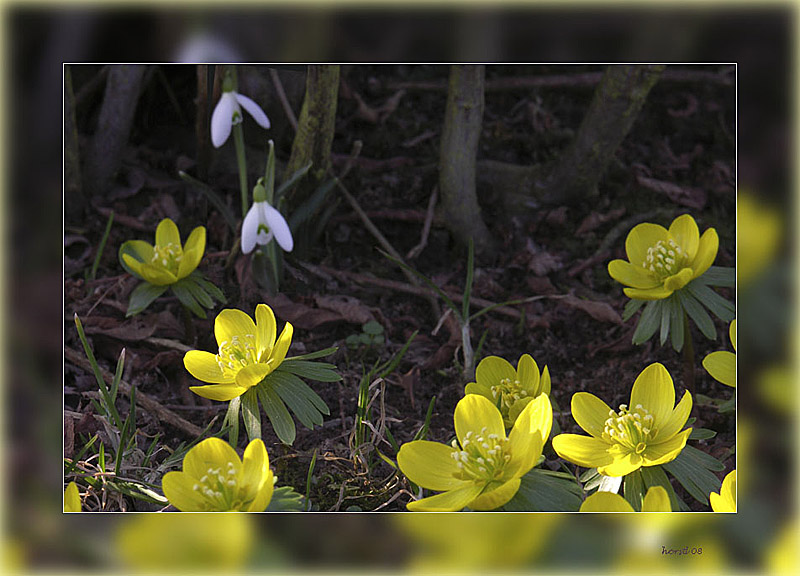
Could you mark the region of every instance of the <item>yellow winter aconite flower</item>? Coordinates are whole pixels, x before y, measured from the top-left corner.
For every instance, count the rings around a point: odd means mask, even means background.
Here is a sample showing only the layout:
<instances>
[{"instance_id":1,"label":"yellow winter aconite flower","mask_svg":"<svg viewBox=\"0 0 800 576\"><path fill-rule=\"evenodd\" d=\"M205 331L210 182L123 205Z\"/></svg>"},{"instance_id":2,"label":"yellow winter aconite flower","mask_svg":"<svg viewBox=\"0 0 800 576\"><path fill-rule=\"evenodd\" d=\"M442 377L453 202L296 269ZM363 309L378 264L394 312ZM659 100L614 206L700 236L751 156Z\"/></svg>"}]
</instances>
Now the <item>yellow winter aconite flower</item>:
<instances>
[{"instance_id":1,"label":"yellow winter aconite flower","mask_svg":"<svg viewBox=\"0 0 800 576\"><path fill-rule=\"evenodd\" d=\"M75 482L70 482L67 487L64 494L64 512L81 512L81 501L78 488Z\"/></svg>"},{"instance_id":2,"label":"yellow winter aconite flower","mask_svg":"<svg viewBox=\"0 0 800 576\"><path fill-rule=\"evenodd\" d=\"M719 493L712 492L709 497L710 504L714 512L736 512L736 470L732 470L724 479Z\"/></svg>"},{"instance_id":3,"label":"yellow winter aconite flower","mask_svg":"<svg viewBox=\"0 0 800 576\"><path fill-rule=\"evenodd\" d=\"M716 380L725 385L732 387L736 387L736 354L726 351L716 351L709 354L703 359L702 364L708 373ZM736 319L730 323L729 334L734 351L736 350Z\"/></svg>"},{"instance_id":4,"label":"yellow winter aconite flower","mask_svg":"<svg viewBox=\"0 0 800 576\"><path fill-rule=\"evenodd\" d=\"M780 246L783 225L781 213L773 207L763 202L758 196L746 191L740 191L737 195L737 277L740 288L748 285L751 280L759 277L766 267L773 262Z\"/></svg>"},{"instance_id":5,"label":"yellow winter aconite flower","mask_svg":"<svg viewBox=\"0 0 800 576\"><path fill-rule=\"evenodd\" d=\"M226 441L213 437L202 441L185 455L182 472L168 472L162 479L162 491L172 505L182 511L202 512L223 511L264 511L270 502L273 492L274 475L270 469L267 451L261 439L252 440L245 450L243 460Z\"/></svg>"},{"instance_id":6,"label":"yellow winter aconite flower","mask_svg":"<svg viewBox=\"0 0 800 576\"><path fill-rule=\"evenodd\" d=\"M692 396L687 392L675 407L675 391L672 379L665 367L659 363L654 363L644 369L634 382L631 393L630 406L623 404L617 413L602 400L590 393L580 392L573 395L571 405L573 418L590 436L571 434L560 434L553 439L553 449L563 458L580 466L591 468L596 467L601 474L616 477L624 476L642 467L659 465L672 461L683 450L692 428L681 431L689 416L692 406Z\"/></svg>"},{"instance_id":7,"label":"yellow winter aconite flower","mask_svg":"<svg viewBox=\"0 0 800 576\"><path fill-rule=\"evenodd\" d=\"M668 230L661 226L650 223L643 223L634 227L628 235L625 245L628 261L617 259L609 263L608 270L611 277L628 287L623 290L629 298L643 300L659 300L667 297L707 271L714 261L718 250L719 240L715 229L709 228L700 236L697 224L690 215L686 214L674 219Z\"/></svg>"},{"instance_id":8,"label":"yellow winter aconite flower","mask_svg":"<svg viewBox=\"0 0 800 576\"><path fill-rule=\"evenodd\" d=\"M618 494L604 491L598 491L586 498L580 508L579 512L634 512L634 509L627 500ZM642 512L672 512L669 496L666 490L661 486L653 486L647 492L642 503Z\"/></svg>"},{"instance_id":9,"label":"yellow winter aconite flower","mask_svg":"<svg viewBox=\"0 0 800 576\"><path fill-rule=\"evenodd\" d=\"M277 325L272 309L264 303L256 306L255 321L247 314L237 309L224 309L215 320L215 335L219 348L218 354L195 350L187 352L184 357L184 366L197 379L212 384L204 386L193 386L189 389L203 397L219 401L228 401L241 395L260 382L283 362L291 343L294 328L288 321L276 341Z\"/></svg>"},{"instance_id":10,"label":"yellow winter aconite flower","mask_svg":"<svg viewBox=\"0 0 800 576\"><path fill-rule=\"evenodd\" d=\"M505 428L511 428L520 413L528 403L541 394L550 394L551 384L549 371L546 365L541 376L535 360L529 355L525 354L519 359L516 371L506 359L495 356L486 357L478 365L476 372L476 382L469 383L465 388L465 394L477 394L485 397L497 405L502 413Z\"/></svg>"},{"instance_id":11,"label":"yellow winter aconite flower","mask_svg":"<svg viewBox=\"0 0 800 576\"><path fill-rule=\"evenodd\" d=\"M124 245L125 250L120 256L133 274L151 284L161 286L173 284L192 273L198 266L205 251L206 231L202 226L195 228L190 234L184 247L181 243L179 231L175 223L167 217L159 223L156 231L155 246L140 240L127 241Z\"/></svg>"},{"instance_id":12,"label":"yellow winter aconite flower","mask_svg":"<svg viewBox=\"0 0 800 576\"><path fill-rule=\"evenodd\" d=\"M408 504L408 509L414 511L458 511L467 506L474 510L491 510L502 506L511 500L518 490L523 476L537 463L552 426L552 409L547 395L541 395L527 405L519 415L507 438L501 414L493 403L481 395L469 394L458 402L454 415L456 438L450 445L421 440L405 443L398 452L397 461L402 472L414 483L428 489L443 492Z\"/></svg>"}]
</instances>

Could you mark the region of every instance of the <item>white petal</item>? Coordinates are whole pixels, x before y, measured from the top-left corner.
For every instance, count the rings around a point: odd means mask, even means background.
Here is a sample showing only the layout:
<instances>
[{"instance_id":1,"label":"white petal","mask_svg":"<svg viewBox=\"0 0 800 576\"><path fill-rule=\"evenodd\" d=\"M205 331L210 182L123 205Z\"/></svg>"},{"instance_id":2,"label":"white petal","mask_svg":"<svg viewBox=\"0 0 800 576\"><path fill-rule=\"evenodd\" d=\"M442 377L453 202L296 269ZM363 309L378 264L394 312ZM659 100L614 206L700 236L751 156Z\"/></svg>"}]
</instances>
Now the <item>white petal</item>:
<instances>
[{"instance_id":1,"label":"white petal","mask_svg":"<svg viewBox=\"0 0 800 576\"><path fill-rule=\"evenodd\" d=\"M289 252L293 251L293 240L290 229L286 221L280 212L267 204L267 211L266 215L268 228L274 233L276 241L284 251Z\"/></svg>"},{"instance_id":2,"label":"white petal","mask_svg":"<svg viewBox=\"0 0 800 576\"><path fill-rule=\"evenodd\" d=\"M270 129L270 122L267 116L260 106L251 99L243 95L237 93L236 98L241 106L245 108L256 121L261 126L266 129Z\"/></svg>"},{"instance_id":3,"label":"white petal","mask_svg":"<svg viewBox=\"0 0 800 576\"><path fill-rule=\"evenodd\" d=\"M271 209L269 203L265 201L257 202L258 210L259 228L256 242L261 245L266 245L273 239L273 233L269 225L268 213L268 209ZM268 230L266 232L262 226L262 225Z\"/></svg>"},{"instance_id":4,"label":"white petal","mask_svg":"<svg viewBox=\"0 0 800 576\"><path fill-rule=\"evenodd\" d=\"M243 222L241 237L241 247L244 254L250 253L254 248L257 242L257 239L259 223L258 210L257 205L261 203L255 203L248 211Z\"/></svg>"},{"instance_id":5,"label":"white petal","mask_svg":"<svg viewBox=\"0 0 800 576\"><path fill-rule=\"evenodd\" d=\"M211 132L212 142L215 148L221 147L226 141L231 133L233 112L236 106L236 100L232 92L224 92L214 110L211 120Z\"/></svg>"}]
</instances>

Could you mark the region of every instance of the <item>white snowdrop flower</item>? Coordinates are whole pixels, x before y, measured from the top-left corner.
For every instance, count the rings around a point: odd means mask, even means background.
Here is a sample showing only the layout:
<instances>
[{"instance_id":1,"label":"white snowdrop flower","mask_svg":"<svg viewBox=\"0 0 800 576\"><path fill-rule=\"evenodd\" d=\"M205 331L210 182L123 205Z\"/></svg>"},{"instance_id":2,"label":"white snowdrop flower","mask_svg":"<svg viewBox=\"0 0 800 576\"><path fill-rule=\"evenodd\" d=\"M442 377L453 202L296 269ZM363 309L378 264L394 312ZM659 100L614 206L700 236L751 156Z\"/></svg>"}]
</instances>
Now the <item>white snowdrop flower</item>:
<instances>
[{"instance_id":1,"label":"white snowdrop flower","mask_svg":"<svg viewBox=\"0 0 800 576\"><path fill-rule=\"evenodd\" d=\"M227 141L233 126L242 122L243 118L241 109L244 108L255 120L261 126L265 129L270 129L270 122L267 116L260 106L251 99L232 90L224 90L222 95L214 110L211 120L211 136L214 147L219 148Z\"/></svg>"},{"instance_id":2,"label":"white snowdrop flower","mask_svg":"<svg viewBox=\"0 0 800 576\"><path fill-rule=\"evenodd\" d=\"M282 249L286 252L291 252L293 248L293 238L288 224L281 213L269 204L266 198L266 193L263 185L259 181L254 190L254 203L246 215L242 226L241 241L242 252L248 255L257 245L266 245L274 238Z\"/></svg>"}]
</instances>

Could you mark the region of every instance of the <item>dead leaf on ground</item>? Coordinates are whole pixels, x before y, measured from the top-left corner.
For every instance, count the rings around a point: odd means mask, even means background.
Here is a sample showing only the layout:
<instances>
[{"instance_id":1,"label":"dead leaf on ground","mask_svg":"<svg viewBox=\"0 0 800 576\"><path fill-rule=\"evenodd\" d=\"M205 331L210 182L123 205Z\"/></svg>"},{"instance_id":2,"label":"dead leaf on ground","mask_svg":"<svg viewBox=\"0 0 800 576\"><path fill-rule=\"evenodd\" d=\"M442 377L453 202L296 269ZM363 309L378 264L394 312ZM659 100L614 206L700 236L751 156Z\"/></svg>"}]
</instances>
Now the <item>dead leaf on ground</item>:
<instances>
[{"instance_id":1,"label":"dead leaf on ground","mask_svg":"<svg viewBox=\"0 0 800 576\"><path fill-rule=\"evenodd\" d=\"M333 311L317 308L312 308L304 304L291 301L288 297L283 294L278 294L267 298L267 303L273 310L277 319L287 321L291 323L295 328L307 330L311 330L323 324L343 321L342 314Z\"/></svg>"},{"instance_id":2,"label":"dead leaf on ground","mask_svg":"<svg viewBox=\"0 0 800 576\"><path fill-rule=\"evenodd\" d=\"M618 219L627 212L625 206L617 209L609 211L604 214L594 211L585 218L584 218L575 233L578 237L584 235L609 221Z\"/></svg>"},{"instance_id":3,"label":"dead leaf on ground","mask_svg":"<svg viewBox=\"0 0 800 576\"><path fill-rule=\"evenodd\" d=\"M552 271L558 270L562 268L562 264L559 258L544 250L540 250L536 251L530 250L530 256L528 262L527 268L537 276L545 276Z\"/></svg>"},{"instance_id":4,"label":"dead leaf on ground","mask_svg":"<svg viewBox=\"0 0 800 576\"><path fill-rule=\"evenodd\" d=\"M370 309L366 306L358 299L354 297L346 295L333 295L327 296L319 295L314 297L316 303L319 308L336 312L341 315L342 319L348 322L361 325L376 319Z\"/></svg>"},{"instance_id":5,"label":"dead leaf on ground","mask_svg":"<svg viewBox=\"0 0 800 576\"><path fill-rule=\"evenodd\" d=\"M637 176L637 182L644 187L657 192L663 193L668 196L670 200L677 204L700 210L704 208L707 198L706 192L701 188L689 188L680 186L673 183L654 179L641 176Z\"/></svg>"},{"instance_id":6,"label":"dead leaf on ground","mask_svg":"<svg viewBox=\"0 0 800 576\"><path fill-rule=\"evenodd\" d=\"M560 302L574 308L581 310L585 312L595 319L602 322L609 322L617 324L623 324L622 319L619 313L611 307L608 303L581 299L571 295L561 299Z\"/></svg>"},{"instance_id":7,"label":"dead leaf on ground","mask_svg":"<svg viewBox=\"0 0 800 576\"><path fill-rule=\"evenodd\" d=\"M150 320L140 317L134 317L126 321L121 322L117 319L108 317L92 316L84 320L84 329L87 334L98 334L129 342L141 341L152 336L155 331L156 323Z\"/></svg>"}]
</instances>

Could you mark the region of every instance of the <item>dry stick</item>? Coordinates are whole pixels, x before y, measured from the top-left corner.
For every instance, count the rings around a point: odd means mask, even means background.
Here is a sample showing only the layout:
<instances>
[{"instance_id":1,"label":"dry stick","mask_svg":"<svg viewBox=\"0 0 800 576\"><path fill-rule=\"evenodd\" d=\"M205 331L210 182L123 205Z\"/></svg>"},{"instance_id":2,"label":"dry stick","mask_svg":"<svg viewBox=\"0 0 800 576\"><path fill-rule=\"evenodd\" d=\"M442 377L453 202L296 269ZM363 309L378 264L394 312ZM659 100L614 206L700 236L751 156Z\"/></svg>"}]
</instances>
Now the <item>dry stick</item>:
<instances>
[{"instance_id":1,"label":"dry stick","mask_svg":"<svg viewBox=\"0 0 800 576\"><path fill-rule=\"evenodd\" d=\"M273 68L269 68L269 73L285 114L294 131L297 132L298 128L298 122L289 102L277 71Z\"/></svg>"},{"instance_id":2,"label":"dry stick","mask_svg":"<svg viewBox=\"0 0 800 576\"><path fill-rule=\"evenodd\" d=\"M433 191L429 200L425 219L421 236L420 242L407 253L406 258L410 260L416 258L427 245L430 231L434 217L436 203L438 196L438 187L434 187Z\"/></svg>"},{"instance_id":3,"label":"dry stick","mask_svg":"<svg viewBox=\"0 0 800 576\"><path fill-rule=\"evenodd\" d=\"M166 423L185 432L192 437L198 437L203 433L203 429L182 418L163 406L156 400L137 389L135 396L137 403L143 408L156 416L161 422ZM88 372L92 372L92 367L89 361L80 353L66 346L64 352L66 360ZM123 380L119 380L119 390L130 398L131 385ZM113 374L103 368L99 367L102 376L107 385L110 385L114 378Z\"/></svg>"}]
</instances>

